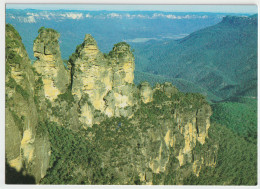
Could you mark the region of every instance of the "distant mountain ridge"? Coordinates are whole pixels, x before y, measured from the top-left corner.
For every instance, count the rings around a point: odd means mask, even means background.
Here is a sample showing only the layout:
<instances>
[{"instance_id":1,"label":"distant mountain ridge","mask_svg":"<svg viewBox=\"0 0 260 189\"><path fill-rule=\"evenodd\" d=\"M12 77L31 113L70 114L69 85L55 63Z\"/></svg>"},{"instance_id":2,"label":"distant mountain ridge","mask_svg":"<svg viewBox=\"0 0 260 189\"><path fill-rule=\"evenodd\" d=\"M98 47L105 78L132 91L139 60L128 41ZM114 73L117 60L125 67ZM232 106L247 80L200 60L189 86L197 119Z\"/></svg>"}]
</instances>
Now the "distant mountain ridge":
<instances>
[{"instance_id":1,"label":"distant mountain ridge","mask_svg":"<svg viewBox=\"0 0 260 189\"><path fill-rule=\"evenodd\" d=\"M236 95L257 96L257 16L254 15L249 17L242 17L230 16L224 17L221 22L213 26L197 31L182 39L178 40L170 40L166 42L152 44L148 46L139 46L136 54L137 70L138 64L142 64L142 71L163 75L175 78L181 78L195 83L207 89L217 96L224 99Z\"/></svg>"},{"instance_id":2,"label":"distant mountain ridge","mask_svg":"<svg viewBox=\"0 0 260 189\"><path fill-rule=\"evenodd\" d=\"M123 41L129 42L141 38L154 38L160 40L164 40L173 38L177 35L184 34L189 34L195 31L218 23L226 14L222 13L211 13L173 12L151 11L93 11L71 10L37 10L27 9L23 10L15 9L6 9L6 23L12 24L19 32L22 38L30 58L34 59L32 47L33 41L38 35L37 31L41 27L52 28L58 31L61 35L60 43L63 59L67 59L74 51L76 47L75 44L79 44L83 40L86 33L90 33L96 39L100 49L104 52L109 52L115 43ZM249 15L247 14L238 14L241 15Z\"/></svg>"}]
</instances>

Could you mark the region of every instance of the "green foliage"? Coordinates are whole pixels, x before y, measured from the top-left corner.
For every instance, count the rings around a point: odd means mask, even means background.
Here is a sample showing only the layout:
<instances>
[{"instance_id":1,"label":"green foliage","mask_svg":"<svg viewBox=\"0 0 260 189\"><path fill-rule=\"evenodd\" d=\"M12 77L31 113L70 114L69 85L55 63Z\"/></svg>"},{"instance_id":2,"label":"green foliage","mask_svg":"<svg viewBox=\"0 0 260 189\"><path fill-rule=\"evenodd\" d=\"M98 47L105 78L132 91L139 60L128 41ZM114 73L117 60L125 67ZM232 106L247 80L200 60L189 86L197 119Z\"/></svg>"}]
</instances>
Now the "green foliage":
<instances>
[{"instance_id":1,"label":"green foliage","mask_svg":"<svg viewBox=\"0 0 260 189\"><path fill-rule=\"evenodd\" d=\"M110 51L108 55L109 55L109 57L113 58L118 57L116 58L121 58L125 56L125 53L129 53L133 55L131 49L130 45L128 43L124 42L120 42L116 44L115 44L113 48L114 49ZM124 47L124 51L119 51L119 53L117 53L115 52L123 46L127 47L126 48L126 50Z\"/></svg>"},{"instance_id":2,"label":"green foliage","mask_svg":"<svg viewBox=\"0 0 260 189\"><path fill-rule=\"evenodd\" d=\"M74 53L71 53L73 54L69 57L68 62L73 65L74 65L75 60L79 57L79 53L81 50L83 46L82 45L81 43L79 46L78 44Z\"/></svg>"},{"instance_id":3,"label":"green foliage","mask_svg":"<svg viewBox=\"0 0 260 189\"><path fill-rule=\"evenodd\" d=\"M40 121L39 121L37 126L36 129L36 133L37 137L40 136L38 137L46 136L46 135L48 132L48 130L45 123Z\"/></svg>"},{"instance_id":4,"label":"green foliage","mask_svg":"<svg viewBox=\"0 0 260 189\"><path fill-rule=\"evenodd\" d=\"M28 101L29 99L29 93L23 89L20 85L16 85L15 90L16 88L16 92L20 93L24 98L24 99Z\"/></svg>"},{"instance_id":5,"label":"green foliage","mask_svg":"<svg viewBox=\"0 0 260 189\"><path fill-rule=\"evenodd\" d=\"M24 48L24 46L22 42L22 40L19 34L11 24L6 24L5 44L5 53L6 65L8 65L8 66L12 64L14 65L17 64L22 64L23 60L23 58L17 53L16 48ZM9 71L11 70L6 70Z\"/></svg>"},{"instance_id":6,"label":"green foliage","mask_svg":"<svg viewBox=\"0 0 260 189\"><path fill-rule=\"evenodd\" d=\"M38 31L38 33L40 33L44 31L45 29L46 28L42 26Z\"/></svg>"},{"instance_id":7,"label":"green foliage","mask_svg":"<svg viewBox=\"0 0 260 189\"><path fill-rule=\"evenodd\" d=\"M23 119L22 119L13 111L9 109L9 110L11 113L15 123L15 125L17 125L20 132L22 133L23 131Z\"/></svg>"},{"instance_id":8,"label":"green foliage","mask_svg":"<svg viewBox=\"0 0 260 189\"><path fill-rule=\"evenodd\" d=\"M184 184L201 185L255 185L257 184L257 145L249 142L245 140L226 127L218 124L212 124L209 130L209 138L219 144L216 162L216 167L212 168L208 167L202 169L199 177L193 176L189 177L185 179Z\"/></svg>"},{"instance_id":9,"label":"green foliage","mask_svg":"<svg viewBox=\"0 0 260 189\"><path fill-rule=\"evenodd\" d=\"M73 103L74 102L74 98L71 92L71 90L67 89L67 91L65 93L58 95L58 99L56 100L60 100L59 99L63 101L65 101L69 103Z\"/></svg>"},{"instance_id":10,"label":"green foliage","mask_svg":"<svg viewBox=\"0 0 260 189\"><path fill-rule=\"evenodd\" d=\"M183 182L186 184L211 185L211 184L218 185L226 184L227 185L257 185L257 100L250 98L236 98L229 101L217 103L212 105L213 110L213 114L211 118L211 126L209 130L209 140L206 140L207 144L211 141L219 145L218 149L216 163L217 163L215 168L207 167L202 169L199 177L193 176L188 178ZM196 146L195 150L201 151L202 146Z\"/></svg>"},{"instance_id":11,"label":"green foliage","mask_svg":"<svg viewBox=\"0 0 260 189\"><path fill-rule=\"evenodd\" d=\"M10 77L8 81L7 83L6 81L6 87L14 88L17 93L21 94L24 99L28 101L30 96L28 92L22 88L22 86L17 84L15 80L11 77Z\"/></svg>"},{"instance_id":12,"label":"green foliage","mask_svg":"<svg viewBox=\"0 0 260 189\"><path fill-rule=\"evenodd\" d=\"M6 63L5 70L5 75L7 75L11 73L11 68L8 63L7 65Z\"/></svg>"},{"instance_id":13,"label":"green foliage","mask_svg":"<svg viewBox=\"0 0 260 189\"><path fill-rule=\"evenodd\" d=\"M136 65L140 65L139 70L145 72L177 79L182 79L193 83L197 85L221 99L225 99L236 94L257 97L257 18L230 17L215 25L199 30L181 39L150 43L144 43L137 46L135 54L136 61Z\"/></svg>"},{"instance_id":14,"label":"green foliage","mask_svg":"<svg viewBox=\"0 0 260 189\"><path fill-rule=\"evenodd\" d=\"M17 84L15 80L11 77L10 77L8 81L7 83L6 81L6 87L15 88Z\"/></svg>"},{"instance_id":15,"label":"green foliage","mask_svg":"<svg viewBox=\"0 0 260 189\"><path fill-rule=\"evenodd\" d=\"M130 45L128 43L124 42L120 42L114 45L115 49L116 48L123 46L128 46L126 47L130 48Z\"/></svg>"},{"instance_id":16,"label":"green foliage","mask_svg":"<svg viewBox=\"0 0 260 189\"><path fill-rule=\"evenodd\" d=\"M104 174L104 170L100 166L100 159L96 153L93 149L93 145L80 135L66 128L58 126L56 123L50 122L46 122L44 127L48 129L51 145L51 149L52 151L50 163L51 168L48 171L46 176L41 180L41 184L98 184L99 177L103 177L99 174ZM88 175L81 174L79 169L81 165L84 165L83 170ZM79 172L76 176L72 173Z\"/></svg>"},{"instance_id":17,"label":"green foliage","mask_svg":"<svg viewBox=\"0 0 260 189\"><path fill-rule=\"evenodd\" d=\"M40 103L39 97L40 95L40 91L43 90L43 84L42 77L36 77L35 83L34 94L34 104L35 102L37 109L39 105ZM36 71L33 69L34 74L37 75L38 75Z\"/></svg>"},{"instance_id":18,"label":"green foliage","mask_svg":"<svg viewBox=\"0 0 260 189\"><path fill-rule=\"evenodd\" d=\"M108 53L103 53L104 57L107 58L109 57Z\"/></svg>"},{"instance_id":19,"label":"green foliage","mask_svg":"<svg viewBox=\"0 0 260 189\"><path fill-rule=\"evenodd\" d=\"M57 31L51 28L46 28L42 26L38 31L38 33L46 32L50 33L48 32L53 33L59 33Z\"/></svg>"},{"instance_id":20,"label":"green foliage","mask_svg":"<svg viewBox=\"0 0 260 189\"><path fill-rule=\"evenodd\" d=\"M162 182L163 173L157 173L159 174L153 173L153 180L152 181L153 185L157 185L164 184L160 182Z\"/></svg>"},{"instance_id":21,"label":"green foliage","mask_svg":"<svg viewBox=\"0 0 260 189\"><path fill-rule=\"evenodd\" d=\"M218 103L212 105L213 111L213 115L211 116L211 120L225 126L229 128L236 133L241 136L248 141L249 141L255 144L257 143L257 99L243 98L239 100L241 101L228 102L230 101Z\"/></svg>"},{"instance_id":22,"label":"green foliage","mask_svg":"<svg viewBox=\"0 0 260 189\"><path fill-rule=\"evenodd\" d=\"M7 25L6 23L6 31L7 31L14 34L14 38L18 38L16 39L21 40L21 38L19 34L16 30L12 25L8 23Z\"/></svg>"},{"instance_id":23,"label":"green foliage","mask_svg":"<svg viewBox=\"0 0 260 189\"><path fill-rule=\"evenodd\" d=\"M160 104L164 101L167 100L169 100L169 98L165 95L166 94L158 90L156 90L153 94L153 103Z\"/></svg>"},{"instance_id":24,"label":"green foliage","mask_svg":"<svg viewBox=\"0 0 260 189\"><path fill-rule=\"evenodd\" d=\"M161 83L170 82L175 86L182 92L187 93L200 93L206 96L208 100L213 101L218 101L222 99L218 97L211 92L209 91L205 88L191 81L184 80L184 79L168 77L168 76L159 75L143 72L135 70L135 74L134 83L137 85L144 81L148 81L151 86L155 86L157 82L158 83Z\"/></svg>"},{"instance_id":25,"label":"green foliage","mask_svg":"<svg viewBox=\"0 0 260 189\"><path fill-rule=\"evenodd\" d=\"M46 98L45 101L46 99L46 104L48 109L51 109L52 108L52 104L50 100Z\"/></svg>"}]
</instances>

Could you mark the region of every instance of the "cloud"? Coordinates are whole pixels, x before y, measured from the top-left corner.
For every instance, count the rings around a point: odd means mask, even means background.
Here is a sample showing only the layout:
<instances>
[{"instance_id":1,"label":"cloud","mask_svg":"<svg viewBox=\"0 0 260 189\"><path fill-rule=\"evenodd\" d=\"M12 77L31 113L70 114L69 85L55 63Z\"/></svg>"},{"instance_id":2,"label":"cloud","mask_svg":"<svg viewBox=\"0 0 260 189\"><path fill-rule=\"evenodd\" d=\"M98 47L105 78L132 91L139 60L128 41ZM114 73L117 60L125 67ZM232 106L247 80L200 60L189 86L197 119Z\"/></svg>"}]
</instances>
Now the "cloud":
<instances>
[{"instance_id":1,"label":"cloud","mask_svg":"<svg viewBox=\"0 0 260 189\"><path fill-rule=\"evenodd\" d=\"M10 15L6 16L12 19L16 19L16 17L12 15Z\"/></svg>"},{"instance_id":2,"label":"cloud","mask_svg":"<svg viewBox=\"0 0 260 189\"><path fill-rule=\"evenodd\" d=\"M113 13L109 13L111 14L107 14L107 18L118 18L122 19L122 15L121 14Z\"/></svg>"},{"instance_id":3,"label":"cloud","mask_svg":"<svg viewBox=\"0 0 260 189\"><path fill-rule=\"evenodd\" d=\"M206 15L201 16L197 15L191 15L177 16L173 14L166 14L158 13L154 13L152 17L151 17L152 19L161 18L176 19L205 19L209 17Z\"/></svg>"},{"instance_id":4,"label":"cloud","mask_svg":"<svg viewBox=\"0 0 260 189\"><path fill-rule=\"evenodd\" d=\"M65 19L75 19L73 20L82 19L88 19L92 18L97 19L163 19L173 19L171 20L180 19L207 19L209 15L197 15L195 14L179 15L163 13L155 13L151 15L145 14L139 14L121 13L117 13L113 12L109 13L102 13L94 15L89 14L91 13L74 12L70 12L64 11L60 12L44 11L40 11L36 13L34 12L28 12L27 11L26 16L20 16L14 17L11 13L6 16L11 19L16 19L20 22L29 23L36 23L38 19L39 20L43 20L45 19L49 20L53 19L57 21L61 21Z\"/></svg>"},{"instance_id":5,"label":"cloud","mask_svg":"<svg viewBox=\"0 0 260 189\"><path fill-rule=\"evenodd\" d=\"M19 22L28 23L36 23L36 21L34 17L35 16L31 16L25 17L20 16L18 17L17 18Z\"/></svg>"},{"instance_id":6,"label":"cloud","mask_svg":"<svg viewBox=\"0 0 260 189\"><path fill-rule=\"evenodd\" d=\"M138 14L137 17L140 18L149 18L149 16Z\"/></svg>"},{"instance_id":7,"label":"cloud","mask_svg":"<svg viewBox=\"0 0 260 189\"><path fill-rule=\"evenodd\" d=\"M28 13L25 14L29 16L39 17L39 14L33 13L28 12Z\"/></svg>"},{"instance_id":8,"label":"cloud","mask_svg":"<svg viewBox=\"0 0 260 189\"><path fill-rule=\"evenodd\" d=\"M86 18L92 18L93 16L88 13L88 14L85 15Z\"/></svg>"},{"instance_id":9,"label":"cloud","mask_svg":"<svg viewBox=\"0 0 260 189\"><path fill-rule=\"evenodd\" d=\"M60 16L69 18L74 19L82 19L83 18L83 14L81 13L63 13L65 14L60 14Z\"/></svg>"}]
</instances>

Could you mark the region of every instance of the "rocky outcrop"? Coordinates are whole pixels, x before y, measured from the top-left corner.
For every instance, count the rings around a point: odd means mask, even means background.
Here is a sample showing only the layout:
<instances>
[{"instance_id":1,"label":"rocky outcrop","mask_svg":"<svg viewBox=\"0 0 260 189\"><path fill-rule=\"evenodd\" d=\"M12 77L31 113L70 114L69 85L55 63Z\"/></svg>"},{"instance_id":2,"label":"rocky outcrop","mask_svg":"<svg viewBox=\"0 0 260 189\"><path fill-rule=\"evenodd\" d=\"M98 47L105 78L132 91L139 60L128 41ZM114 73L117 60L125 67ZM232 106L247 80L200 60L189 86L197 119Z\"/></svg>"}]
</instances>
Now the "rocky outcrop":
<instances>
[{"instance_id":1,"label":"rocky outcrop","mask_svg":"<svg viewBox=\"0 0 260 189\"><path fill-rule=\"evenodd\" d=\"M103 54L99 51L95 40L91 35L86 35L84 41L81 45L77 47L75 55L75 61L71 57L69 64L71 64L71 75L72 83L71 90L76 102L80 103L80 113L79 115L81 123L85 125L92 125L94 121L93 112L94 109L104 112L105 108L105 103L104 98L108 92L108 91L112 90L112 78L113 80L112 72L112 68L109 64L108 60L106 60Z\"/></svg>"},{"instance_id":2,"label":"rocky outcrop","mask_svg":"<svg viewBox=\"0 0 260 189\"><path fill-rule=\"evenodd\" d=\"M148 82L144 82L140 84L140 96L143 103L147 103L152 101L153 99L153 91L149 83Z\"/></svg>"},{"instance_id":3,"label":"rocky outcrop","mask_svg":"<svg viewBox=\"0 0 260 189\"><path fill-rule=\"evenodd\" d=\"M156 86L153 94L155 101L159 100L162 104L158 105L158 114L161 115L156 118L157 122L162 129L158 130L153 128L153 132L148 133L152 139L149 143L153 144L157 144L150 147L146 145L145 153L150 154L149 167L152 171L152 173L160 174L166 172L173 157L178 160L178 164L173 165L176 173L184 171L189 172L198 176L202 166L215 166L216 149L214 147L210 150L211 154L210 158L206 157L202 154L195 154L194 150L197 145L203 145L208 135L208 130L210 126L210 117L212 113L210 107L202 97L191 94L186 96L181 93L174 87L168 83L165 84ZM178 183L181 184L184 177L176 179ZM145 183L151 183L151 180L145 180ZM209 158L211 163L205 163L205 161L209 161ZM188 104L184 104L181 102L189 102ZM163 110L163 114L159 113ZM169 114L168 118L165 114ZM167 98L162 95L163 93Z\"/></svg>"},{"instance_id":4,"label":"rocky outcrop","mask_svg":"<svg viewBox=\"0 0 260 189\"><path fill-rule=\"evenodd\" d=\"M83 125L90 126L94 123L97 123L92 111L97 110L109 117L116 116L130 116L132 113L130 107L136 103L133 95L135 88L133 85L134 57L130 50L130 46L124 43L120 43L114 46L113 50L106 56L100 52L94 39L91 35L87 34L82 44L78 46L75 53L70 57L69 63L71 70L71 90L72 94L75 98L75 101L79 104L80 108L79 119Z\"/></svg>"},{"instance_id":5,"label":"rocky outcrop","mask_svg":"<svg viewBox=\"0 0 260 189\"><path fill-rule=\"evenodd\" d=\"M5 139L6 141L5 150L7 164L16 169L17 172L22 171L23 175L33 175L37 183L40 179L44 177L49 166L50 150L50 145L47 133L41 133L41 135L37 132L40 122L44 116L44 112L40 112L36 103L35 99L38 98L38 91L43 89L36 89L37 83L35 80L35 75L32 69L30 60L24 47L21 38L16 30L10 25L6 25L6 109L5 107L6 115L6 128ZM5 175L8 177L11 175Z\"/></svg>"},{"instance_id":6,"label":"rocky outcrop","mask_svg":"<svg viewBox=\"0 0 260 189\"><path fill-rule=\"evenodd\" d=\"M217 150L217 146L207 144L208 133L210 118L212 112L210 107L202 96L195 94L186 94L176 91L176 88L166 83L151 89L149 86L147 90L152 91L152 101L140 105L130 119L124 118L110 118L113 120L101 122L99 126L96 126L89 131L89 136L92 136L90 140L95 144L97 144L96 149L100 154L102 161L102 168L107 169L109 173L120 181L113 184L130 184L133 182L143 184L166 184L168 183L183 184L183 180L193 174L199 176L201 169L206 166L214 167L216 163ZM166 89L172 92L169 98L162 89ZM144 89L149 85L143 83ZM136 177L132 178L129 174L130 173ZM102 137L97 134L102 132ZM142 87L140 87L140 95L141 91Z\"/></svg>"},{"instance_id":7,"label":"rocky outcrop","mask_svg":"<svg viewBox=\"0 0 260 189\"><path fill-rule=\"evenodd\" d=\"M48 99L52 101L57 98L58 95L64 93L67 89L70 81L69 76L63 64L61 57L59 44L58 39L60 35L55 30L47 28L39 28L39 34L35 40L33 48L34 55L37 59L33 65L37 72L42 75L42 80L44 84L44 89L45 95Z\"/></svg>"},{"instance_id":8,"label":"rocky outcrop","mask_svg":"<svg viewBox=\"0 0 260 189\"><path fill-rule=\"evenodd\" d=\"M126 43L122 42L115 45L114 44L113 50L109 52L109 62L111 63L113 70L113 86L114 104L115 108L114 109L114 113L112 110L112 115L114 115L118 117L121 116L127 117L131 117L133 114L131 107L132 107L137 103L137 99L135 97L136 92L137 94L137 90L133 83L134 77L134 71L135 67L134 58L133 54L132 54L130 46Z\"/></svg>"},{"instance_id":9,"label":"rocky outcrop","mask_svg":"<svg viewBox=\"0 0 260 189\"><path fill-rule=\"evenodd\" d=\"M217 147L214 143L208 144L208 131L210 124L211 109L204 97L198 94L185 94L181 92L170 83L158 84L153 88L146 82L141 83L138 88L133 84L135 66L134 59L130 46L124 42L116 44L108 55L100 52L94 39L91 35L87 34L82 44L77 47L75 53L70 57L66 70L61 59L58 40L59 35L55 30L40 28L39 34L34 43L34 53L37 58L32 68L27 54L18 33L9 25L6 34L6 133L6 158L9 165L19 171L23 170L25 174L34 175L37 184L45 175L50 163L54 168L57 162L60 171L61 162L71 161L65 171L66 179L76 179L82 183L86 178L88 183L99 183L98 179L113 184L182 184L184 179L192 174L199 176L201 169L206 166L215 166L216 160ZM71 153L79 152L83 150L88 150L87 157L80 157L87 162L83 162L69 158ZM48 183L52 178L55 183L58 176L51 172L43 183ZM89 145L85 148L76 149L80 140ZM106 177L105 179L95 177L100 174ZM64 145L63 140L70 141L68 145ZM50 159L51 152L53 154L51 164ZM59 136L55 135L58 128ZM71 141L75 137L78 141ZM49 142L49 136L52 143Z\"/></svg>"}]
</instances>

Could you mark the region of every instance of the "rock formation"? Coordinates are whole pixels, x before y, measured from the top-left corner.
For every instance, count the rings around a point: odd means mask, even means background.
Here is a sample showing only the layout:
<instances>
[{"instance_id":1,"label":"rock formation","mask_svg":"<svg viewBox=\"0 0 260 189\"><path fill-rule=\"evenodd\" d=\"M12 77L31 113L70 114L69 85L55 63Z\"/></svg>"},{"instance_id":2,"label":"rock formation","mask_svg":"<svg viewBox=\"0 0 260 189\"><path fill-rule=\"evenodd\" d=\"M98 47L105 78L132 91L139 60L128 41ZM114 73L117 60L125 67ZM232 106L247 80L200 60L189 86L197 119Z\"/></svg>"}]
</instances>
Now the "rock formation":
<instances>
[{"instance_id":1,"label":"rock formation","mask_svg":"<svg viewBox=\"0 0 260 189\"><path fill-rule=\"evenodd\" d=\"M100 111L109 117L114 116L129 116L133 113L128 109L136 103L133 96L135 88L133 85L134 57L130 50L130 46L124 43L120 43L114 46L113 50L105 57L99 50L96 42L91 35L87 34L82 44L77 47L76 51L69 60L69 64L71 69L71 77L72 83L71 88L72 94L80 105L80 113L79 118L82 124L90 127L95 121L93 110L97 110Z\"/></svg>"},{"instance_id":2,"label":"rock formation","mask_svg":"<svg viewBox=\"0 0 260 189\"><path fill-rule=\"evenodd\" d=\"M143 103L147 103L152 101L153 99L153 91L149 83L148 82L144 82L140 84L140 96Z\"/></svg>"},{"instance_id":3,"label":"rock formation","mask_svg":"<svg viewBox=\"0 0 260 189\"><path fill-rule=\"evenodd\" d=\"M137 88L133 85L134 75L134 67L135 69L134 57L128 44L124 42L122 42L115 45L114 44L113 50L109 52L109 56L108 56L110 64L112 65L113 71L113 92L110 96L114 95L113 99L114 103L114 111L108 111L117 117L121 116L128 117L132 116L133 113L131 107L135 105L137 101L134 96L137 92ZM112 109L108 105L107 109Z\"/></svg>"},{"instance_id":4,"label":"rock formation","mask_svg":"<svg viewBox=\"0 0 260 189\"><path fill-rule=\"evenodd\" d=\"M33 48L34 55L37 59L33 65L37 72L42 75L42 79L44 86L45 96L52 101L57 98L58 95L66 91L69 84L69 78L62 61L58 39L60 35L55 30L51 29L39 28L39 34L35 40Z\"/></svg>"},{"instance_id":5,"label":"rock formation","mask_svg":"<svg viewBox=\"0 0 260 189\"><path fill-rule=\"evenodd\" d=\"M22 171L22 175L33 175L38 183L40 179L44 177L49 166L50 150L50 145L47 134L43 132L39 135L39 125L46 115L38 109L41 108L36 103L35 98L41 98L45 96L39 97L40 91L43 92L42 88L37 89L37 80L35 83L35 76L31 66L31 63L22 42L21 38L16 30L10 25L6 25L6 109L5 107L6 115L6 123L5 144L6 152L5 150L7 164L12 167L18 172Z\"/></svg>"},{"instance_id":6,"label":"rock formation","mask_svg":"<svg viewBox=\"0 0 260 189\"><path fill-rule=\"evenodd\" d=\"M55 130L48 133L46 125L48 121L55 124L59 127L68 129L68 132L77 133L82 140L86 140L90 143L88 149L98 156L88 158L87 162L76 164L72 161L68 179L76 178L81 182L86 180L90 183L100 183L93 179L93 174L102 170L111 184L131 184L135 183L148 184L166 184L171 176L175 179L169 183L182 184L182 180L192 174L198 176L202 167L207 166L215 166L217 146L207 146L208 131L210 124L211 108L203 97L197 94L185 94L179 91L170 83L158 84L153 88L146 82L141 83L138 88L133 83L135 66L134 57L128 44L124 42L116 44L108 55L100 52L94 39L91 35L87 34L82 44L78 46L67 63L67 68L63 65L58 42L59 34L52 29L40 28L38 36L34 42L34 54L37 59L33 64L34 72L18 33L9 25L6 34L7 44L6 65L7 69L6 76L6 154L7 162L18 171L24 169L26 174L35 176L37 184L45 176L49 163L50 156L52 152L49 137L51 132L55 134ZM93 158L102 161L93 167L90 166ZM52 161L65 161L61 156L57 159L52 157ZM54 141L61 140L58 136L54 136ZM198 152L197 148L206 153ZM51 167L57 165L52 162ZM45 183L51 181L43 179ZM65 152L71 150L67 147ZM161 179L157 181L158 174Z\"/></svg>"}]
</instances>

